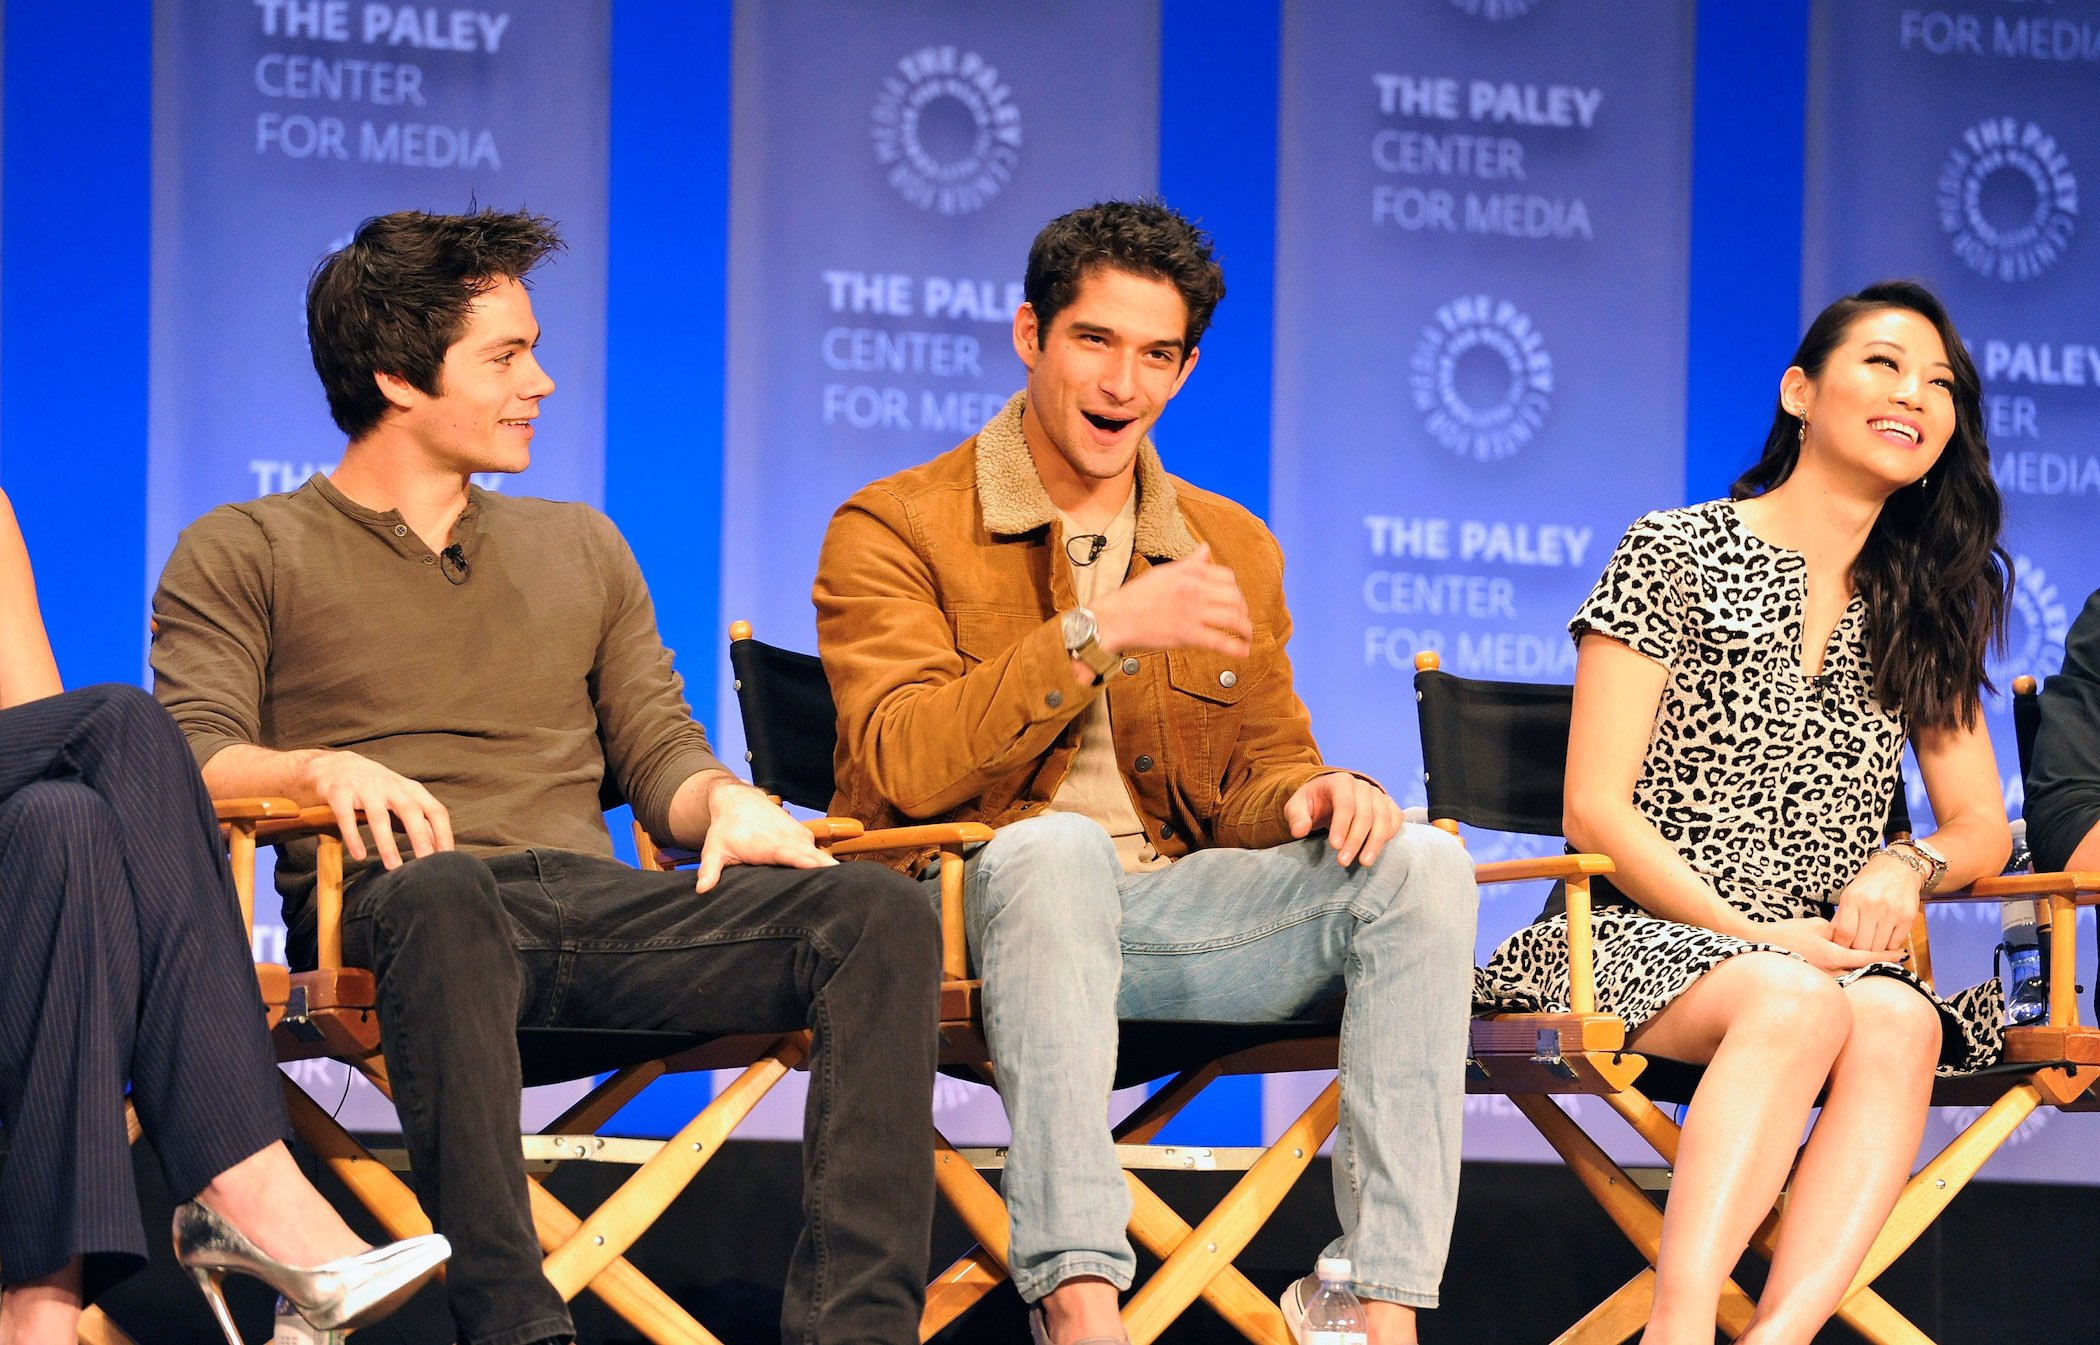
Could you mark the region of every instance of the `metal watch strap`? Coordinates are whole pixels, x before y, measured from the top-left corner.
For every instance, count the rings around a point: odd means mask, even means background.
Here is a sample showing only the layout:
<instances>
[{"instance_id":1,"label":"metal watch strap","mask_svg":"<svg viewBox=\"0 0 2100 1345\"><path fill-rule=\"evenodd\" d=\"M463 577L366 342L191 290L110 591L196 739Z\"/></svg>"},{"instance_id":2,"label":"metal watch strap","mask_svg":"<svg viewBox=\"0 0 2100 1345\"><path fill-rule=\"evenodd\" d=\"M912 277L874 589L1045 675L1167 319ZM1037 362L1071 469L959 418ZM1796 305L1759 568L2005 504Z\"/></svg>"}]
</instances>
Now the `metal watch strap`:
<instances>
[{"instance_id":1,"label":"metal watch strap","mask_svg":"<svg viewBox=\"0 0 2100 1345\"><path fill-rule=\"evenodd\" d=\"M1948 867L1946 858L1938 849L1927 842L1913 838L1900 843L1929 865L1929 870L1926 874L1923 890L1927 892L1934 891L1940 883Z\"/></svg>"},{"instance_id":2,"label":"metal watch strap","mask_svg":"<svg viewBox=\"0 0 2100 1345\"><path fill-rule=\"evenodd\" d=\"M1915 852L1914 847L1907 842L1899 841L1884 846L1882 852L1902 863L1919 876L1928 888L1936 878L1934 866L1924 855Z\"/></svg>"}]
</instances>

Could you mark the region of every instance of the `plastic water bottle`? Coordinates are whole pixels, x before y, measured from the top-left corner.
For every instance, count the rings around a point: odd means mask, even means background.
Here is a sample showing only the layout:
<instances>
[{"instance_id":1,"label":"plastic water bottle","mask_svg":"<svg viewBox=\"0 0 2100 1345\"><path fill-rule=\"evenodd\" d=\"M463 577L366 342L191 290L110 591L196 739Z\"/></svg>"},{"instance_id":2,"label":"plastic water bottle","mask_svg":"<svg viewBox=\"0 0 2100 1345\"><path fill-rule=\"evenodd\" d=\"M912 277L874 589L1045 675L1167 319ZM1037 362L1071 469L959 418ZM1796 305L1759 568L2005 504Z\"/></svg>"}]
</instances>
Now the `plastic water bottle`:
<instances>
[{"instance_id":1,"label":"plastic water bottle","mask_svg":"<svg viewBox=\"0 0 2100 1345\"><path fill-rule=\"evenodd\" d=\"M324 1331L310 1324L284 1296L278 1296L275 1309L275 1325L269 1345L346 1345L348 1338L347 1333L339 1330Z\"/></svg>"},{"instance_id":2,"label":"plastic water bottle","mask_svg":"<svg viewBox=\"0 0 2100 1345\"><path fill-rule=\"evenodd\" d=\"M1346 1259L1322 1257L1317 1263L1316 1272L1320 1287L1305 1308L1305 1328L1307 1345L1367 1345L1367 1326L1363 1306L1349 1288L1353 1275L1352 1263Z\"/></svg>"},{"instance_id":3,"label":"plastic water bottle","mask_svg":"<svg viewBox=\"0 0 2100 1345\"><path fill-rule=\"evenodd\" d=\"M2005 988L2008 1022L2015 1027L2043 1021L2047 1016L2048 992L2044 974L2033 900L2017 899L2001 903L2001 941L1998 950L2005 960ZM2005 872L2024 872L2030 865L2024 818L2013 821L2014 847Z\"/></svg>"},{"instance_id":4,"label":"plastic water bottle","mask_svg":"<svg viewBox=\"0 0 2100 1345\"><path fill-rule=\"evenodd\" d=\"M2044 974L2032 901L2008 901L2001 906L2002 941L1999 948L2005 959L2005 987L2008 1022L2015 1026L2029 1025L2045 1019L2048 1007L2048 990Z\"/></svg>"}]
</instances>

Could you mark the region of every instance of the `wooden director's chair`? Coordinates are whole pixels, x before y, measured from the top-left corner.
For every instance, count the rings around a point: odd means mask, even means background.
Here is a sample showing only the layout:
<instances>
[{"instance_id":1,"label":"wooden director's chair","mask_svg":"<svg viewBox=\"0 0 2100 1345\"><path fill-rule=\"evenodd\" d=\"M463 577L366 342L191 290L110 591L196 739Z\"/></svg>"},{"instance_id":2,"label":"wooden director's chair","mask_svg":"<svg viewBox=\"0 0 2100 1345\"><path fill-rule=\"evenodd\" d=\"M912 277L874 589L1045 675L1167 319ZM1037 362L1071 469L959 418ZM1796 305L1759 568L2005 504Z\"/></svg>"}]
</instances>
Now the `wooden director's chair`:
<instances>
[{"instance_id":1,"label":"wooden director's chair","mask_svg":"<svg viewBox=\"0 0 2100 1345\"><path fill-rule=\"evenodd\" d=\"M1122 1314L1132 1345L1149 1345L1199 1297L1256 1345L1291 1345L1280 1311L1232 1262L1271 1216L1337 1125L1339 1093L1333 1081L1267 1149L1196 1148L1153 1144L1162 1128L1213 1081L1225 1076L1335 1069L1339 1012L1333 1020L1281 1024L1121 1023L1116 1088L1165 1079L1164 1085L1113 1129L1134 1203L1129 1233L1162 1264L1128 1299ZM823 667L816 657L762 644L741 620L730 627L730 655L755 783L791 804L822 811L832 800L836 713ZM993 835L983 824L936 824L870 832L832 847L834 855L939 845L943 966L940 1006L943 1070L996 1085L996 1068L985 1043L980 1012L981 983L970 978L963 915L964 849ZM934 1159L939 1188L978 1243L931 1282L920 1337L931 1339L1007 1277L1008 1214L999 1196L973 1164L1000 1165L1002 1151L960 1151L937 1133ZM1141 1170L1190 1168L1244 1170L1245 1175L1193 1229L1139 1178Z\"/></svg>"},{"instance_id":2,"label":"wooden director's chair","mask_svg":"<svg viewBox=\"0 0 2100 1345\"><path fill-rule=\"evenodd\" d=\"M566 1301L588 1288L644 1338L659 1345L720 1345L715 1336L625 1258L625 1253L681 1193L762 1098L808 1054L808 1031L709 1038L659 1031L524 1028L518 1034L525 1087L611 1074L537 1134L522 1135L533 1218L545 1254L544 1271ZM262 964L258 971L279 1062L325 1057L345 1062L391 1099L370 971L341 965L343 846L331 810L266 799L218 802L244 918L252 925L255 847L310 836L317 838L318 968L305 973ZM364 1148L288 1076L283 1084L294 1130L394 1238L428 1233L432 1225L413 1194L389 1166ZM671 1137L662 1141L598 1135L597 1131L650 1083L667 1074L737 1068L741 1073ZM638 1171L589 1215L580 1217L544 1188L542 1177L556 1166L576 1161L634 1164ZM821 845L859 835L859 824L835 819L807 822ZM636 826L644 866L655 868L655 848Z\"/></svg>"},{"instance_id":3,"label":"wooden director's chair","mask_svg":"<svg viewBox=\"0 0 2100 1345\"><path fill-rule=\"evenodd\" d=\"M1668 1164L1675 1162L1680 1128L1656 1103L1688 1103L1701 1071L1695 1066L1627 1051L1625 1023L1596 1007L1589 878L1612 870L1602 856L1573 855L1528 863L1561 866L1566 898L1571 979L1569 1013L1501 1013L1474 1021L1468 1091L1507 1096L1556 1151L1650 1265L1560 1336L1556 1345L1619 1345L1644 1327L1652 1306L1662 1213L1630 1176L1551 1098L1553 1094L1600 1096ZM2049 928L2050 1003L2047 1024L2008 1029L2006 1064L1934 1084L1934 1106L1981 1107L1983 1112L1909 1180L1837 1312L1840 1319L1875 1345L1932 1345L1930 1339L1870 1286L1925 1231L1997 1148L2040 1106L2091 1109L2089 1090L2100 1075L2100 1029L2079 1025L2075 981L2075 911L2100 895L2100 873L2020 874L1978 881L1965 891L1929 894L1928 903L2034 900ZM1455 833L1458 823L1539 836L1560 836L1571 687L1463 679L1440 671L1436 653L1417 654L1416 684L1429 812L1434 823ZM1732 1279L1724 1286L1719 1325L1732 1339L1746 1328L1755 1303ZM1912 933L1911 966L1929 985L1932 969L1923 910ZM1754 1232L1750 1248L1768 1260L1776 1243L1779 1207ZM1900 780L1894 794L1891 831L1909 831ZM1481 883L1510 880L1497 864L1478 869Z\"/></svg>"}]
</instances>

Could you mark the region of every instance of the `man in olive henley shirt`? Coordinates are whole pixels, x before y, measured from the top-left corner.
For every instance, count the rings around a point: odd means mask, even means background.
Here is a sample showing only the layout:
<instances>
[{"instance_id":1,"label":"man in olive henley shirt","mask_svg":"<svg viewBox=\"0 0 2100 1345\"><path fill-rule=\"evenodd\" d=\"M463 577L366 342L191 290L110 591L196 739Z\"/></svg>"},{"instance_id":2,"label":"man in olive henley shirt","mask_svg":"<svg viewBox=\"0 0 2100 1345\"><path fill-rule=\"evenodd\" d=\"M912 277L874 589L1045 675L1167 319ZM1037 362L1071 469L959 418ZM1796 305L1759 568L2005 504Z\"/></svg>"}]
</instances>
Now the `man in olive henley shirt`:
<instances>
[{"instance_id":1,"label":"man in olive henley shirt","mask_svg":"<svg viewBox=\"0 0 2100 1345\"><path fill-rule=\"evenodd\" d=\"M374 971L390 1076L423 1207L455 1246L447 1283L461 1338L480 1345L570 1340L567 1307L542 1273L518 1142L518 1026L629 1028L716 1034L814 1029L805 1149L806 1226L788 1271L783 1339L916 1342L932 1199L930 1108L939 961L932 914L913 882L878 864L833 862L797 821L721 767L691 716L635 561L612 523L585 505L504 496L471 486L471 473L523 471L540 402L554 388L532 354L539 334L523 279L560 241L543 218L487 211L463 217L404 213L374 218L316 271L308 293L309 338L333 417L350 439L339 467L292 492L214 510L182 534L156 594L155 692L184 728L214 795L278 795L336 810L354 868L342 930L345 960ZM646 873L616 863L601 809L621 797L655 839L702 851L699 875ZM278 874L295 955L314 949L312 843L281 856ZM354 811L393 823L358 832Z\"/></svg>"}]
</instances>

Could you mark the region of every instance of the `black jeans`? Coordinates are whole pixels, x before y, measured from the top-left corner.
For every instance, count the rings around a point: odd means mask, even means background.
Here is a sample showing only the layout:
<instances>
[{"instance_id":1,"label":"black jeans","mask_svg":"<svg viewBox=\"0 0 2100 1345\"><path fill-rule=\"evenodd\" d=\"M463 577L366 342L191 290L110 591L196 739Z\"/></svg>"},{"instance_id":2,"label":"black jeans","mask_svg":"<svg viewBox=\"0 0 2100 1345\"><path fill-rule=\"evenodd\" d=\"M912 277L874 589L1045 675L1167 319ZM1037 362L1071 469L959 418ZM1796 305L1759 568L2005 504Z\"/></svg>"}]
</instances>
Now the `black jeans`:
<instances>
[{"instance_id":1,"label":"black jeans","mask_svg":"<svg viewBox=\"0 0 2100 1345\"><path fill-rule=\"evenodd\" d=\"M480 858L459 852L432 855L362 879L345 899L344 960L374 970L385 1054L421 1202L454 1247L447 1283L461 1336L475 1345L514 1345L571 1331L567 1309L541 1272L517 1134L520 1070L515 1031L520 1026L624 1028L718 1034L814 1029L804 1139L805 1226L789 1266L783 1315L784 1342L917 1341L932 1208L931 1091L937 1051L938 936L918 885L879 865L860 861L814 870L732 866L709 894L694 894L691 873L650 873L574 852L538 850Z\"/></svg>"},{"instance_id":2,"label":"black jeans","mask_svg":"<svg viewBox=\"0 0 2100 1345\"><path fill-rule=\"evenodd\" d=\"M85 1295L89 1300L146 1259L124 1115L125 1083L176 1200L188 1200L224 1170L285 1136L283 1100L266 1033L264 1011L213 811L183 734L164 710L138 688L105 684L0 711L0 1118L11 1150L0 1174L0 1271L10 1285L55 1272L74 1255L84 1256Z\"/></svg>"}]
</instances>

